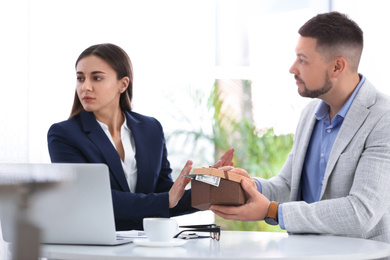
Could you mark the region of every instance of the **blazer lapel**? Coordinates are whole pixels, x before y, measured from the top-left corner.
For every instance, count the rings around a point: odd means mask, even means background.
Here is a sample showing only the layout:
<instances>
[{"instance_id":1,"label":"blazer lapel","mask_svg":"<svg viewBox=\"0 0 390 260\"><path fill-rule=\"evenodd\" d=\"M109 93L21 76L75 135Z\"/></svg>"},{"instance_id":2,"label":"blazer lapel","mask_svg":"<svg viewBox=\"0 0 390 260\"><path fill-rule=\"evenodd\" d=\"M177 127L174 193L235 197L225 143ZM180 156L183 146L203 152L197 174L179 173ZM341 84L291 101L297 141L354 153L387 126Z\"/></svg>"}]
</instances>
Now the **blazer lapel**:
<instances>
[{"instance_id":1,"label":"blazer lapel","mask_svg":"<svg viewBox=\"0 0 390 260\"><path fill-rule=\"evenodd\" d=\"M150 158L149 152L150 150L148 148L150 144L145 131L147 131L146 127L143 123L126 111L125 113L127 118L127 123L132 133L134 139L135 145L137 168L137 177L136 192L145 193L151 189L154 184L150 180L148 176L149 170L148 158Z\"/></svg>"},{"instance_id":2,"label":"blazer lapel","mask_svg":"<svg viewBox=\"0 0 390 260\"><path fill-rule=\"evenodd\" d=\"M316 120L314 113L315 110L312 110L312 113L310 113L303 119L306 123L302 131L301 137L298 142L298 146L295 153L295 161L293 165L292 174L292 180L290 198L293 201L301 199L299 198L301 191L300 192L301 187L300 187L302 171L308 146L311 138L312 133ZM316 107L319 105L315 106Z\"/></svg>"},{"instance_id":3,"label":"blazer lapel","mask_svg":"<svg viewBox=\"0 0 390 260\"><path fill-rule=\"evenodd\" d=\"M333 147L330 154L328 163L325 172L323 185L320 198L321 199L324 194L326 187L327 182L331 174L338 159L347 146L353 138L362 125L366 119L370 112L369 107L375 103L375 88L370 84L366 78L364 83L355 98L343 122L339 132L337 136Z\"/></svg>"},{"instance_id":4,"label":"blazer lapel","mask_svg":"<svg viewBox=\"0 0 390 260\"><path fill-rule=\"evenodd\" d=\"M130 191L124 173L118 152L116 150L101 127L96 120L93 113L84 111L80 115L81 121L89 139L95 144L100 151L106 162L109 168L111 173L119 184L123 191Z\"/></svg>"}]
</instances>

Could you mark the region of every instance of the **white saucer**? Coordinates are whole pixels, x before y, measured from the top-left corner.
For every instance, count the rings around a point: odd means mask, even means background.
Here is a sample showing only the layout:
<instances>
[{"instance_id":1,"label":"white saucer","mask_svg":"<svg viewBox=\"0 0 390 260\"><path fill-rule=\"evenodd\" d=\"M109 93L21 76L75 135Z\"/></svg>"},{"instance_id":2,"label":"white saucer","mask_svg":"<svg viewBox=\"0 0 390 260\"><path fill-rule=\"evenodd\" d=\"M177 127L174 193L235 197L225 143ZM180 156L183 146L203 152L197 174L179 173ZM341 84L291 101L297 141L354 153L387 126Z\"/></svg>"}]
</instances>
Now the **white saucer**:
<instances>
[{"instance_id":1,"label":"white saucer","mask_svg":"<svg viewBox=\"0 0 390 260\"><path fill-rule=\"evenodd\" d=\"M186 243L188 241L181 239L172 239L171 241L165 242L150 241L147 239L134 239L134 244L142 246L153 247L169 247L180 246Z\"/></svg>"}]
</instances>

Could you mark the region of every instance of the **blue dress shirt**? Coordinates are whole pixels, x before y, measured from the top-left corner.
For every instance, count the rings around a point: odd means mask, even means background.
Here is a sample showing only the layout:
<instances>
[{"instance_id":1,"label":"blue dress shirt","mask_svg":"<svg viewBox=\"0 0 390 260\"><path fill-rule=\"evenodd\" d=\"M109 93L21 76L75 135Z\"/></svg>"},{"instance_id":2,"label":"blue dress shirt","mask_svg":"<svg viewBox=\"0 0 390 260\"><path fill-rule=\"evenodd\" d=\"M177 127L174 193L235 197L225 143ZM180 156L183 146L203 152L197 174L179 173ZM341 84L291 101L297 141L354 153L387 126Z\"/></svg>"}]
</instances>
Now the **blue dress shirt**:
<instances>
[{"instance_id":1,"label":"blue dress shirt","mask_svg":"<svg viewBox=\"0 0 390 260\"><path fill-rule=\"evenodd\" d=\"M360 78L360 82L359 83L347 101L333 119L330 121L329 112L329 107L325 102L321 102L315 114L317 120L315 124L308 148L307 150L301 178L301 190L300 199L308 203L319 201L323 183L323 180L327 164L332 147L346 115L354 99L365 80L363 75L359 74ZM283 220L282 205L280 203L278 210L279 226L283 229L285 229ZM262 190L260 182L257 182L260 193Z\"/></svg>"}]
</instances>

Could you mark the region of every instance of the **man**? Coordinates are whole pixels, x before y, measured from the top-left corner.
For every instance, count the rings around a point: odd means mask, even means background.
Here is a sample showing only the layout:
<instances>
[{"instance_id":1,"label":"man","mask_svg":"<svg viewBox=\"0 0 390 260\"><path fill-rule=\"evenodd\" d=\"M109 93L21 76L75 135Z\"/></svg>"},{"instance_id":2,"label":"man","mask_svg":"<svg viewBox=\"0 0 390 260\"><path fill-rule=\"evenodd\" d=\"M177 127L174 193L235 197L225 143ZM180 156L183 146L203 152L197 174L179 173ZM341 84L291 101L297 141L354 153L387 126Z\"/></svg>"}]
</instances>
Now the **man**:
<instances>
[{"instance_id":1,"label":"man","mask_svg":"<svg viewBox=\"0 0 390 260\"><path fill-rule=\"evenodd\" d=\"M299 94L304 97L316 98L302 112L294 139L294 145L283 168L278 175L268 180L255 178L258 191L243 180L242 185L248 196L246 204L239 207L231 207L214 205L209 208L216 214L227 219L247 221L265 220L267 223L277 225L291 233L323 233L371 239L390 243L390 99L377 91L371 83L362 75L358 73L358 67L363 47L363 33L357 24L344 15L337 12L332 12L318 15L309 20L299 30L300 37L296 47L296 59L289 72L294 74ZM244 169L225 167L225 169L245 175L249 175Z\"/></svg>"}]
</instances>

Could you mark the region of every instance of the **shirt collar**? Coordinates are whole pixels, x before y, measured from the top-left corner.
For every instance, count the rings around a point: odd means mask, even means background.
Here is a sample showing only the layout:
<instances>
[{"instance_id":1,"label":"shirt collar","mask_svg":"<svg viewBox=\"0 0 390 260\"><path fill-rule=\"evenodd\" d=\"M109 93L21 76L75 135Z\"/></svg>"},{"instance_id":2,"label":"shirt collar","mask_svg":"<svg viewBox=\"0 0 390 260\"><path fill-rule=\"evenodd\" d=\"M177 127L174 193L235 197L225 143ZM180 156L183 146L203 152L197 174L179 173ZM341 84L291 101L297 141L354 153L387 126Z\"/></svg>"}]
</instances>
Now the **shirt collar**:
<instances>
[{"instance_id":1,"label":"shirt collar","mask_svg":"<svg viewBox=\"0 0 390 260\"><path fill-rule=\"evenodd\" d=\"M127 119L125 114L123 114L124 116L124 121L122 127L123 128L128 131L131 131L127 124Z\"/></svg>"},{"instance_id":2,"label":"shirt collar","mask_svg":"<svg viewBox=\"0 0 390 260\"><path fill-rule=\"evenodd\" d=\"M340 117L345 118L346 115L353 101L361 87L365 81L365 76L361 74L359 74L360 78L360 82L359 83L351 95L343 106L340 110L336 115L335 118ZM322 100L320 104L318 107L316 113L315 111L315 116L317 120L323 120L327 118L329 113L329 105L327 104L323 101Z\"/></svg>"},{"instance_id":3,"label":"shirt collar","mask_svg":"<svg viewBox=\"0 0 390 260\"><path fill-rule=\"evenodd\" d=\"M121 127L122 128L128 131L131 131L128 126L127 123L127 119L125 114L123 114L124 116L124 121ZM101 122L96 119L96 120L102 128L103 130L107 131L109 130L107 125L106 124Z\"/></svg>"}]
</instances>

